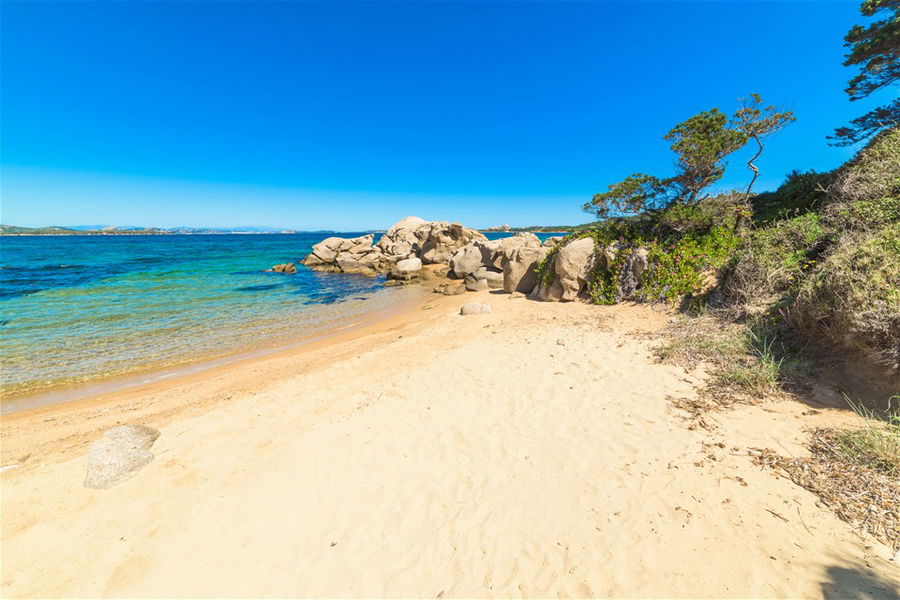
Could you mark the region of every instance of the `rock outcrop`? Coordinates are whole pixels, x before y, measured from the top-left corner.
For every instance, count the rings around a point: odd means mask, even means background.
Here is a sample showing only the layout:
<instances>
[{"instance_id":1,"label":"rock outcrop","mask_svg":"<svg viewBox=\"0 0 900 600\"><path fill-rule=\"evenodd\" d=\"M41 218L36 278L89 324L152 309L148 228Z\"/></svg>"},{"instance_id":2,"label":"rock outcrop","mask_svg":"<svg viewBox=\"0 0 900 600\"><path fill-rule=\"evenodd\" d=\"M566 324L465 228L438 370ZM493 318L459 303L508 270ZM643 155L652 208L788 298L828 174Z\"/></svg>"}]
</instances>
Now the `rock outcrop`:
<instances>
[{"instance_id":1,"label":"rock outcrop","mask_svg":"<svg viewBox=\"0 0 900 600\"><path fill-rule=\"evenodd\" d=\"M397 281L410 282L418 280L422 269L422 261L418 258L413 257L398 261L391 270L388 275L388 279Z\"/></svg>"},{"instance_id":2,"label":"rock outcrop","mask_svg":"<svg viewBox=\"0 0 900 600\"><path fill-rule=\"evenodd\" d=\"M372 246L374 235L370 234L354 238L348 238L330 237L313 246L312 251L303 261L304 265L315 270L372 275L389 270L397 261L399 257L388 257L376 247Z\"/></svg>"},{"instance_id":3,"label":"rock outcrop","mask_svg":"<svg viewBox=\"0 0 900 600\"><path fill-rule=\"evenodd\" d=\"M551 249L539 246L535 247L524 244L506 251L504 255L503 266L503 290L508 293L519 292L527 294L533 291L538 282L535 270L541 260L546 257Z\"/></svg>"},{"instance_id":4,"label":"rock outcrop","mask_svg":"<svg viewBox=\"0 0 900 600\"><path fill-rule=\"evenodd\" d=\"M391 227L382 237L377 244L373 245L374 235L370 234L351 239L331 237L313 246L312 251L303 261L304 265L315 270L373 275L386 272L394 272L395 266L402 260L415 258L423 264L448 263L453 253L473 240L487 241L481 233L457 223L425 221L417 217L406 217Z\"/></svg>"},{"instance_id":5,"label":"rock outcrop","mask_svg":"<svg viewBox=\"0 0 900 600\"><path fill-rule=\"evenodd\" d=\"M101 489L107 488L122 481L152 461L154 454L149 450L160 434L158 430L142 425L125 425L108 430L103 437L92 444L89 451L86 477L84 483L85 487Z\"/></svg>"},{"instance_id":6,"label":"rock outcrop","mask_svg":"<svg viewBox=\"0 0 900 600\"><path fill-rule=\"evenodd\" d=\"M465 277L466 283L484 280L490 289L502 289L504 277L502 271L498 271L491 267L481 266L474 272Z\"/></svg>"},{"instance_id":7,"label":"rock outcrop","mask_svg":"<svg viewBox=\"0 0 900 600\"><path fill-rule=\"evenodd\" d=\"M572 301L585 291L592 278L595 266L594 242L592 238L582 238L570 242L559 248L554 259L553 266L555 276L551 282L542 282L532 290L531 298L546 301Z\"/></svg>"},{"instance_id":8,"label":"rock outcrop","mask_svg":"<svg viewBox=\"0 0 900 600\"><path fill-rule=\"evenodd\" d=\"M292 274L296 273L296 265L293 263L285 263L283 264L278 264L271 267L270 271L275 272Z\"/></svg>"}]
</instances>

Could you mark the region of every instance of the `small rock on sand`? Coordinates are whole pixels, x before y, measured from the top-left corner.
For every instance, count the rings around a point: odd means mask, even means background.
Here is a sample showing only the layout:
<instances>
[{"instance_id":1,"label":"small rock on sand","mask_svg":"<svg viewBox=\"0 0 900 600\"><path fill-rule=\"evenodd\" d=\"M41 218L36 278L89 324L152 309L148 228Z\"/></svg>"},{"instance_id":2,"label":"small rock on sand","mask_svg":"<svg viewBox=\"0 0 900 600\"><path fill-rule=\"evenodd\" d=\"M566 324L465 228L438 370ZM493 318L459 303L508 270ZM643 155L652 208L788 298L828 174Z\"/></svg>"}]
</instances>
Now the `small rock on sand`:
<instances>
[{"instance_id":1,"label":"small rock on sand","mask_svg":"<svg viewBox=\"0 0 900 600\"><path fill-rule=\"evenodd\" d=\"M104 489L122 481L152 461L154 454L148 451L160 434L158 430L142 425L125 425L108 430L102 438L93 443L89 451L87 472L84 484L88 488Z\"/></svg>"},{"instance_id":2,"label":"small rock on sand","mask_svg":"<svg viewBox=\"0 0 900 600\"><path fill-rule=\"evenodd\" d=\"M460 311L460 315L469 315L491 313L492 309L490 305L476 302L468 302L461 307Z\"/></svg>"}]
</instances>

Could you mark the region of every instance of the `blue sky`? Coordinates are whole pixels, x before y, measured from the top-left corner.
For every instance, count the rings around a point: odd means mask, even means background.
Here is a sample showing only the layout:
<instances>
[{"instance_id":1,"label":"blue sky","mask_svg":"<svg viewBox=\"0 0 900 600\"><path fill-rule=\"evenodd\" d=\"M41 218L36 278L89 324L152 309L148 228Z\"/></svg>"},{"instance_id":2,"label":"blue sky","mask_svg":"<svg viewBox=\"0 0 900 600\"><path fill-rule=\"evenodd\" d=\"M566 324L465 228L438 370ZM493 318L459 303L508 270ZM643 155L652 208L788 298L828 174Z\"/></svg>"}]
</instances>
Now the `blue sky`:
<instances>
[{"instance_id":1,"label":"blue sky","mask_svg":"<svg viewBox=\"0 0 900 600\"><path fill-rule=\"evenodd\" d=\"M61 2L2 2L2 223L29 226L78 224L223 226L258 225L302 229L361 229L385 227L406 214L459 221L476 226L580 223L591 219L579 207L595 193L636 170L669 176L673 157L661 135L691 114L715 106L732 113L738 98L759 91L766 101L792 108L799 120L771 141L761 161L760 189L775 188L789 169L830 169L846 159L852 150L828 147L824 136L891 94L851 104L842 90L854 71L842 67L842 36L859 21L858 2L363 2ZM722 185L745 185L749 172L735 155Z\"/></svg>"}]
</instances>

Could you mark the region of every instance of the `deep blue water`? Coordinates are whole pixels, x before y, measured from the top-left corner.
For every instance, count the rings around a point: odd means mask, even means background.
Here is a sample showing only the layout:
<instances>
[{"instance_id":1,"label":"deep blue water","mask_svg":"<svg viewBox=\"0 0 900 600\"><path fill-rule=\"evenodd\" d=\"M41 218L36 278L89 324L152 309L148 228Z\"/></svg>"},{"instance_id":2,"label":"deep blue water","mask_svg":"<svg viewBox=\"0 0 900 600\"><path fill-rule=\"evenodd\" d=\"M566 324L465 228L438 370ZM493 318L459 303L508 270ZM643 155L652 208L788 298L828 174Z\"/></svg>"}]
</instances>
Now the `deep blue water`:
<instances>
[{"instance_id":1,"label":"deep blue water","mask_svg":"<svg viewBox=\"0 0 900 600\"><path fill-rule=\"evenodd\" d=\"M298 263L327 233L230 235L17 236L0 236L0 375L5 392L35 390L52 384L77 382L159 366L180 364L199 357L229 354L244 348L296 337L328 323L388 306L420 290L383 287L383 278L313 272ZM272 264L298 262L297 274L265 273ZM489 234L492 239L509 234ZM350 231L339 236L361 235Z\"/></svg>"}]
</instances>

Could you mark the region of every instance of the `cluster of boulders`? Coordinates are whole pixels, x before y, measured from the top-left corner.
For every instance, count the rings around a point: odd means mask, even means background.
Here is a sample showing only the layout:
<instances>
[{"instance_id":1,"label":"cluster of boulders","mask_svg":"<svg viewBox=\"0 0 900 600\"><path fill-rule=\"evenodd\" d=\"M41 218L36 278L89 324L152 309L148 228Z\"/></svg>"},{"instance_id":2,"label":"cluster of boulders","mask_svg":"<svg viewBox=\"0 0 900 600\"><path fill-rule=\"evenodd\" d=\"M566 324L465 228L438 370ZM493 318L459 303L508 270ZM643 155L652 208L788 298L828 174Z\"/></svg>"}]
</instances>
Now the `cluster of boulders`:
<instances>
[{"instance_id":1,"label":"cluster of boulders","mask_svg":"<svg viewBox=\"0 0 900 600\"><path fill-rule=\"evenodd\" d=\"M454 252L472 240L486 240L482 233L459 224L442 221L427 222L420 218L411 216L403 219L391 227L381 238L378 243L373 245L374 235L370 234L352 239L330 237L312 247L312 251L303 261L304 265L315 270L372 275L380 273L388 273L390 278L402 281L414 281L423 265L447 263Z\"/></svg>"},{"instance_id":2,"label":"cluster of boulders","mask_svg":"<svg viewBox=\"0 0 900 600\"><path fill-rule=\"evenodd\" d=\"M373 234L352 238L330 237L315 245L302 264L314 270L372 275L385 274L394 284L420 281L425 265L447 265L437 273L458 280L440 283L434 290L448 295L494 289L524 295L542 301L571 301L584 294L599 268L610 268L616 262L618 275L617 300L627 299L636 291L647 262L647 250L621 247L617 244L598 249L589 237L564 242L564 237L550 237L542 243L533 233L521 233L498 240L489 240L481 233L457 223L442 221L431 222L415 217L406 217L391 227L375 245ZM555 251L548 269L553 275L539 282L536 267Z\"/></svg>"}]
</instances>

